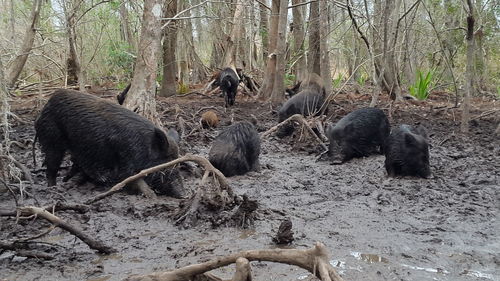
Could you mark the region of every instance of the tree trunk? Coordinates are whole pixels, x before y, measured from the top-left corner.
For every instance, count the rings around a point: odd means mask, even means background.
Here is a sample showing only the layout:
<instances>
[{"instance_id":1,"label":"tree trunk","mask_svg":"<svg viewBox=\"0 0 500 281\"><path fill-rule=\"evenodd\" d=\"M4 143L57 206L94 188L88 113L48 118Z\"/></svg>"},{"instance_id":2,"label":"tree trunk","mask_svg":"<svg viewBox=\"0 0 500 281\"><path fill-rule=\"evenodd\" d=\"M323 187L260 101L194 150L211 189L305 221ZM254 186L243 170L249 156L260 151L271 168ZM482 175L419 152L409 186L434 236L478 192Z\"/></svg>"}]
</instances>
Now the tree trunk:
<instances>
[{"instance_id":1,"label":"tree trunk","mask_svg":"<svg viewBox=\"0 0 500 281\"><path fill-rule=\"evenodd\" d=\"M177 21L171 21L163 30L163 72L162 85L160 93L160 96L166 97L175 95L177 91L176 72L177 74L176 65L176 53L177 31ZM164 5L164 16L167 18L171 18L176 15L177 11L177 0L172 0L165 4Z\"/></svg>"},{"instance_id":2,"label":"tree trunk","mask_svg":"<svg viewBox=\"0 0 500 281\"><path fill-rule=\"evenodd\" d=\"M141 28L141 34L138 49L138 53L135 65L134 73L130 89L124 103L125 107L138 113L144 116L158 125L160 125L160 121L155 107L156 73L158 66L161 32L162 0L145 0Z\"/></svg>"},{"instance_id":3,"label":"tree trunk","mask_svg":"<svg viewBox=\"0 0 500 281\"><path fill-rule=\"evenodd\" d=\"M467 57L466 73L465 90L466 88L462 109L461 132L465 134L469 132L470 108L470 99L473 94L474 89L473 81L474 83L474 26L473 5L472 0L467 0L468 7L467 28L466 42L467 44L467 52L466 59Z\"/></svg>"},{"instance_id":4,"label":"tree trunk","mask_svg":"<svg viewBox=\"0 0 500 281\"><path fill-rule=\"evenodd\" d=\"M131 31L128 13L128 9L127 9L126 5L128 1L126 0L122 0L122 2L120 5L119 11L120 15L120 23L123 40L128 43L130 52L134 54L136 54L136 41Z\"/></svg>"},{"instance_id":5,"label":"tree trunk","mask_svg":"<svg viewBox=\"0 0 500 281\"><path fill-rule=\"evenodd\" d=\"M234 68L236 67L236 57L240 39L241 39L242 15L244 7L243 4L243 0L238 0L236 4L235 10L233 18L233 22L232 31L230 36L227 41L227 45L226 51L223 62L224 62L224 66L230 66Z\"/></svg>"},{"instance_id":6,"label":"tree trunk","mask_svg":"<svg viewBox=\"0 0 500 281\"><path fill-rule=\"evenodd\" d=\"M308 64L308 69L310 73L315 73L321 76L320 55L321 54L320 49L320 35L319 12L319 5L318 1L313 1L315 2L310 3L309 26L309 53L307 61L309 65Z\"/></svg>"},{"instance_id":7,"label":"tree trunk","mask_svg":"<svg viewBox=\"0 0 500 281\"><path fill-rule=\"evenodd\" d=\"M320 45L320 55L321 53L320 66L321 76L324 82L326 93L329 94L332 92L332 83L330 66L328 45L329 47L328 38L329 33L328 10L328 4L325 0L323 1L319 1L319 9Z\"/></svg>"},{"instance_id":8,"label":"tree trunk","mask_svg":"<svg viewBox=\"0 0 500 281\"><path fill-rule=\"evenodd\" d=\"M85 91L85 84L86 80L84 72L82 70L80 61L77 54L76 39L76 16L78 7L80 7L80 0L71 0L67 3L70 5L63 5L64 12L66 17L66 30L68 35L69 51L69 55L67 59L67 84L72 85L79 84L79 91Z\"/></svg>"},{"instance_id":9,"label":"tree trunk","mask_svg":"<svg viewBox=\"0 0 500 281\"><path fill-rule=\"evenodd\" d=\"M268 54L267 64L266 68L263 83L259 95L265 98L270 98L273 90L274 82L276 76L275 74L277 61L276 54ZM279 16L279 0L272 0L272 8L270 20L269 43L269 50L275 50L277 45L278 32Z\"/></svg>"},{"instance_id":10,"label":"tree trunk","mask_svg":"<svg viewBox=\"0 0 500 281\"><path fill-rule=\"evenodd\" d=\"M293 41L292 48L292 63L295 62L292 67L292 71L295 75L296 81L302 81L307 73L306 57L304 49L305 34L304 27L304 21L302 11L302 6L292 8L293 19L292 28ZM301 0L292 0L293 6L302 2Z\"/></svg>"},{"instance_id":11,"label":"tree trunk","mask_svg":"<svg viewBox=\"0 0 500 281\"><path fill-rule=\"evenodd\" d=\"M276 69L274 72L275 77L271 97L271 101L274 103L278 103L283 99L285 91L284 81L286 60L285 62L286 42L287 21L288 11L287 7L289 0L279 0L279 14L278 31L277 42L276 47L274 53L276 56Z\"/></svg>"},{"instance_id":12,"label":"tree trunk","mask_svg":"<svg viewBox=\"0 0 500 281\"><path fill-rule=\"evenodd\" d=\"M263 63L264 65L268 61L269 47L269 31L270 31L268 27L268 11L267 9L264 5L260 4L260 33L262 41L262 53ZM268 4L268 0L262 0L263 3Z\"/></svg>"},{"instance_id":13,"label":"tree trunk","mask_svg":"<svg viewBox=\"0 0 500 281\"><path fill-rule=\"evenodd\" d=\"M25 33L22 45L19 53L11 64L7 73L7 87L12 88L17 80L23 68L32 49L36 33L36 25L38 24L40 12L42 4L42 0L34 0L32 9L31 14L31 23L28 27Z\"/></svg>"}]
</instances>

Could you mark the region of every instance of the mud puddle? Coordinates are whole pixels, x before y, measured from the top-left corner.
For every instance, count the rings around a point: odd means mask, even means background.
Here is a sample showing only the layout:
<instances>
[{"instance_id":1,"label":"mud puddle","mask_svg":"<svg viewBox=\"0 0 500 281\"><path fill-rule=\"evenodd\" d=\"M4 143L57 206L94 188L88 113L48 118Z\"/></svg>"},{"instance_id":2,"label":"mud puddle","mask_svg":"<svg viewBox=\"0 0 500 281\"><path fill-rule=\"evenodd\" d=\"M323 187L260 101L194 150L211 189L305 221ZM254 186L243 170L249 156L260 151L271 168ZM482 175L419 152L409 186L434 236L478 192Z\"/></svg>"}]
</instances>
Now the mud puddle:
<instances>
[{"instance_id":1,"label":"mud puddle","mask_svg":"<svg viewBox=\"0 0 500 281\"><path fill-rule=\"evenodd\" d=\"M178 202L164 196L152 201L135 195L116 194L95 204L87 215L61 211L58 215L76 224L86 232L116 248L119 253L107 256L98 255L73 236L56 228L43 241L54 245L55 260L45 261L15 257L9 252L0 253L0 280L120 280L130 275L162 271L204 261L214 257L249 249L275 248L272 239L282 220L291 218L296 239L289 248L309 248L316 241L322 241L331 252L331 263L346 280L500 280L500 231L499 210L500 206L499 159L500 142L493 134L496 123L492 120L478 120L472 128L471 138L465 140L451 134L460 127L450 115L427 113L424 122L430 133L432 178L386 178L383 157L379 155L350 161L342 165L332 165L324 161L316 161L318 148L313 144L295 140L271 138L263 142L260 160L262 167L260 172L229 178L230 184L238 194L247 194L260 202L257 221L251 229L221 227L214 229L203 223L192 229L182 229L175 225L169 213ZM76 187L70 183L49 189L45 185L44 172L31 173L38 182L25 189L45 203L63 199L72 202L80 202L104 190L90 186ZM316 280L309 272L292 266L252 261L254 280ZM16 222L14 218L0 217L0 239L5 240L33 236L50 226L40 220ZM275 116L268 112L269 107L250 102L239 102L232 112L237 121L252 113L259 119L261 129L267 129L275 124ZM213 138L221 128L193 135L184 140L184 151L206 156ZM216 100L182 100L178 101L187 121L201 107L209 105L220 107L223 103ZM423 106L398 110L392 117L392 126L402 123L415 124L415 118L429 107ZM18 141L34 137L32 125L15 125L12 134ZM16 153L17 159L33 171L40 170L32 166L30 148L19 148ZM14 208L12 198L6 193L0 193L1 209ZM213 272L223 278L230 278L235 268L230 266ZM338 103L347 112L366 104ZM221 124L225 127L231 116L231 111L225 112L221 109ZM189 186L194 189L197 179L189 179ZM23 204L36 204L29 197ZM32 122L35 116L20 116ZM171 116L165 116L165 121L174 121Z\"/></svg>"}]
</instances>

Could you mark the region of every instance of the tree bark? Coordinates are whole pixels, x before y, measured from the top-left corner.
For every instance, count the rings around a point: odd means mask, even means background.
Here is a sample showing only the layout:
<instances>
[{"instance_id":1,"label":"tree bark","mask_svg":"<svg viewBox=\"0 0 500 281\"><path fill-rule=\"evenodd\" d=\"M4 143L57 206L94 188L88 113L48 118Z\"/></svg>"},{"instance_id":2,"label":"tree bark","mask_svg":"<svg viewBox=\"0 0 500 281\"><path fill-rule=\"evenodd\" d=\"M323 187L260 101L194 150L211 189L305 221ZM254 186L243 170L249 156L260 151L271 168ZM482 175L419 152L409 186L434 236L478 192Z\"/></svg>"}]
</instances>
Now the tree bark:
<instances>
[{"instance_id":1,"label":"tree bark","mask_svg":"<svg viewBox=\"0 0 500 281\"><path fill-rule=\"evenodd\" d=\"M158 66L161 32L162 0L145 0L141 28L141 34L138 49L138 55L135 64L134 74L132 80L131 87L125 100L124 105L125 107L138 113L144 116L158 125L160 125L160 121L155 107L156 103L154 98L156 89L156 73Z\"/></svg>"},{"instance_id":2,"label":"tree bark","mask_svg":"<svg viewBox=\"0 0 500 281\"><path fill-rule=\"evenodd\" d=\"M176 54L177 32L177 21L171 21L163 30L163 70L162 87L160 92L160 96L166 97L175 95L177 91L176 72L177 74L176 65ZM164 16L167 18L171 18L176 15L177 11L177 0L170 0L168 3L164 4Z\"/></svg>"},{"instance_id":3,"label":"tree bark","mask_svg":"<svg viewBox=\"0 0 500 281\"><path fill-rule=\"evenodd\" d=\"M264 63L265 65L268 60L269 48L269 36L268 36L270 31L268 25L269 19L268 21L269 16L268 15L267 8L262 4L258 4L260 5L260 33L262 41L262 51L263 65ZM268 0L261 0L264 4L268 4Z\"/></svg>"},{"instance_id":4,"label":"tree bark","mask_svg":"<svg viewBox=\"0 0 500 281\"><path fill-rule=\"evenodd\" d=\"M325 89L328 96L332 91L332 83L330 65L329 58L329 54L328 45L329 47L328 38L329 33L328 10L328 3L324 0L319 1L319 11L320 45L320 66L321 76L324 82Z\"/></svg>"},{"instance_id":5,"label":"tree bark","mask_svg":"<svg viewBox=\"0 0 500 281\"><path fill-rule=\"evenodd\" d=\"M467 49L467 57L465 89L466 89L463 104L462 109L461 132L465 134L469 132L470 108L470 99L473 94L474 88L474 48L474 24L475 20L473 14L473 0L467 0L468 9L467 26L467 33L466 37Z\"/></svg>"},{"instance_id":6,"label":"tree bark","mask_svg":"<svg viewBox=\"0 0 500 281\"><path fill-rule=\"evenodd\" d=\"M26 30L21 48L18 54L10 66L8 71L7 82L7 87L12 88L17 80L25 64L32 49L36 33L36 25L38 24L40 12L42 4L42 0L34 0L32 9L31 14L31 23Z\"/></svg>"},{"instance_id":7,"label":"tree bark","mask_svg":"<svg viewBox=\"0 0 500 281\"><path fill-rule=\"evenodd\" d=\"M292 8L293 19L292 28L293 41L292 48L292 58L295 63L293 63L292 71L295 75L296 81L301 81L304 79L307 72L306 57L304 47L305 38L304 21L302 11L302 6ZM292 4L296 5L302 2L301 0L292 0Z\"/></svg>"},{"instance_id":8,"label":"tree bark","mask_svg":"<svg viewBox=\"0 0 500 281\"><path fill-rule=\"evenodd\" d=\"M271 96L271 101L274 103L278 103L283 99L285 91L284 81L286 60L285 62L286 42L287 21L288 11L287 7L289 0L279 0L279 16L278 29L277 44L274 53L276 56L276 69L274 72L275 77L274 82L273 88Z\"/></svg>"},{"instance_id":9,"label":"tree bark","mask_svg":"<svg viewBox=\"0 0 500 281\"><path fill-rule=\"evenodd\" d=\"M319 5L318 1L310 2L309 25L309 53L307 61L308 63L308 67L309 73L315 73L321 76L320 56L321 52L320 45L320 35L319 12Z\"/></svg>"},{"instance_id":10,"label":"tree bark","mask_svg":"<svg viewBox=\"0 0 500 281\"><path fill-rule=\"evenodd\" d=\"M81 68L81 64L79 58L77 54L76 39L76 16L77 10L80 5L82 0L70 0L67 5L63 5L63 7L66 19L66 30L68 35L69 55L67 59L67 84L72 85L79 84L79 91L85 91L85 74Z\"/></svg>"},{"instance_id":11,"label":"tree bark","mask_svg":"<svg viewBox=\"0 0 500 281\"><path fill-rule=\"evenodd\" d=\"M275 54L269 54L267 60L267 64L266 68L263 83L259 95L264 98L268 98L271 97L274 84L276 67L277 62L276 59L277 59ZM279 16L279 0L272 0L272 8L270 20L269 43L269 50L275 50L277 45L278 32Z\"/></svg>"},{"instance_id":12,"label":"tree bark","mask_svg":"<svg viewBox=\"0 0 500 281\"><path fill-rule=\"evenodd\" d=\"M135 38L132 33L130 26L129 18L128 14L128 10L126 6L128 0L122 0L122 4L121 2L119 9L120 17L120 22L122 34L124 41L128 43L131 53L136 54L137 47Z\"/></svg>"},{"instance_id":13,"label":"tree bark","mask_svg":"<svg viewBox=\"0 0 500 281\"><path fill-rule=\"evenodd\" d=\"M223 62L225 67L230 66L236 69L236 57L239 44L241 37L242 14L244 8L243 4L243 0L238 0L236 4L235 10L233 18L233 22L232 31L230 36L227 41L227 45L226 51Z\"/></svg>"}]
</instances>

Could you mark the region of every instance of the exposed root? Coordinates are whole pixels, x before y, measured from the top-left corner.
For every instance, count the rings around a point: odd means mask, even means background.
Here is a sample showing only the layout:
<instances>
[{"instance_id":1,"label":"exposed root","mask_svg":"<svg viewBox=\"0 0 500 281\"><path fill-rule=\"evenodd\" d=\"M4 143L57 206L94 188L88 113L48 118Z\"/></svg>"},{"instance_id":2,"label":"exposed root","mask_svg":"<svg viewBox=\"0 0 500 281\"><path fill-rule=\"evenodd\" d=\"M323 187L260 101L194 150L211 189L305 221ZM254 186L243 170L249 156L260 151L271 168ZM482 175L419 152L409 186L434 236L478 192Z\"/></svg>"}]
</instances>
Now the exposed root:
<instances>
[{"instance_id":1,"label":"exposed root","mask_svg":"<svg viewBox=\"0 0 500 281\"><path fill-rule=\"evenodd\" d=\"M312 129L305 118L301 115L299 114L295 114L290 117L282 122L274 126L266 131L260 135L262 139L266 138L267 137L272 133L291 122L295 121L299 123L306 128L306 129L311 136L322 146L324 150L328 150L328 148L326 145L317 135Z\"/></svg>"},{"instance_id":2,"label":"exposed root","mask_svg":"<svg viewBox=\"0 0 500 281\"><path fill-rule=\"evenodd\" d=\"M117 251L116 250L106 245L100 241L96 240L92 238L81 230L47 211L47 210L37 207L31 206L26 207L22 207L18 209L22 216L26 216L33 215L41 217L55 225L69 232L77 237L85 243L91 248L96 250L102 253L109 254Z\"/></svg>"},{"instance_id":3,"label":"exposed root","mask_svg":"<svg viewBox=\"0 0 500 281\"><path fill-rule=\"evenodd\" d=\"M54 259L54 256L41 251L35 250L30 250L28 245L27 243L19 242L18 241L12 242L0 241L0 249L5 250L13 251L15 252L17 256L47 260L51 260Z\"/></svg>"},{"instance_id":4,"label":"exposed root","mask_svg":"<svg viewBox=\"0 0 500 281\"><path fill-rule=\"evenodd\" d=\"M309 271L323 281L341 281L343 280L329 263L329 256L328 251L324 244L317 242L312 248L303 250L291 249L247 250L224 257L220 257L203 263L191 265L171 271L163 272L158 272L147 275L137 276L130 276L125 280L134 281L143 281L147 280L166 281L178 281L193 280L195 276L203 274L214 269L235 263L239 260L239 267L244 269L239 270L241 274L235 274L235 278L243 275L247 269L250 271L249 265L244 261L265 261L281 263L298 266ZM250 280L248 279L233 279L234 280Z\"/></svg>"}]
</instances>

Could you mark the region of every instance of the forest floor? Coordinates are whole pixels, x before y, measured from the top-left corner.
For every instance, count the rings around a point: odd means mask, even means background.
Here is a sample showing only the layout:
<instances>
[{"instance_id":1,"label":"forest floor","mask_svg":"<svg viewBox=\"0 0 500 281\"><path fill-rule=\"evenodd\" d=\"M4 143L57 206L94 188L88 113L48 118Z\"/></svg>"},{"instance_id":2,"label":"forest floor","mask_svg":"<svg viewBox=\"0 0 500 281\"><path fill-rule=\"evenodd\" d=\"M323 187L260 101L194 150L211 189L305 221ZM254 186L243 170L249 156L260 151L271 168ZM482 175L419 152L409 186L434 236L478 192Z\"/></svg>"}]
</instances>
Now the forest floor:
<instances>
[{"instance_id":1,"label":"forest floor","mask_svg":"<svg viewBox=\"0 0 500 281\"><path fill-rule=\"evenodd\" d=\"M315 161L322 148L311 139L294 136L282 139L272 136L263 140L260 157L261 171L229 178L229 183L238 195L245 194L258 201L257 220L249 229L220 226L214 228L207 221L187 230L176 226L171 216L182 200L161 196L156 199L122 193L115 194L92 205L89 212L81 214L70 211L58 211L57 215L118 250L117 254L99 255L72 235L58 228L37 240L56 258L47 260L20 257L9 251L0 252L0 280L86 280L90 281L119 280L132 274L142 274L173 269L242 250L276 248L272 240L281 222L287 218L292 220L296 240L285 248L309 248L316 241L322 241L330 251L332 264L345 280L500 280L500 140L494 133L498 121L491 112L499 108L499 101L492 98L474 98L470 135L465 138L459 134L460 110L454 107L447 94L434 94L429 101L419 102L413 101L391 106L387 99L382 98L378 107L388 113L392 126L420 123L426 127L430 136L430 160L432 175L429 179L411 178L388 178L384 166L384 156L378 155L352 160L342 165L332 165L327 161ZM194 94L187 97L160 98L158 107L165 124L172 124L181 115L188 125L182 140L182 151L207 156L212 141L219 131L228 125L232 116L235 121L246 120L253 114L258 120L259 132L276 125L277 115L270 110L271 106L238 94L234 108L224 112L223 99L218 96L207 97ZM72 181L64 183L58 177L58 186L47 189L40 148L35 149L39 167L33 167L31 144L34 134L33 122L49 96L33 95L13 100L12 110L21 120L14 120L10 138L20 143L13 146L15 158L30 169L35 184L24 183L25 188L33 197L25 195L21 205L43 205L56 201L81 202L107 189L89 184L78 186ZM0 241L13 240L36 235L47 230L51 225L40 219L17 220L12 217L0 217ZM309 272L293 266L264 262L252 262L254 280L316 280ZM350 93L339 95L330 107L331 120L335 121L355 109L367 106L370 100L368 95ZM214 130L194 130L202 107L215 107L221 119L220 126ZM15 205L11 195L2 189L0 193L0 210L15 210ZM212 272L225 279L233 275L234 265ZM199 179L187 176L185 186L194 190ZM113 99L116 91L103 93L109 99Z\"/></svg>"}]
</instances>

